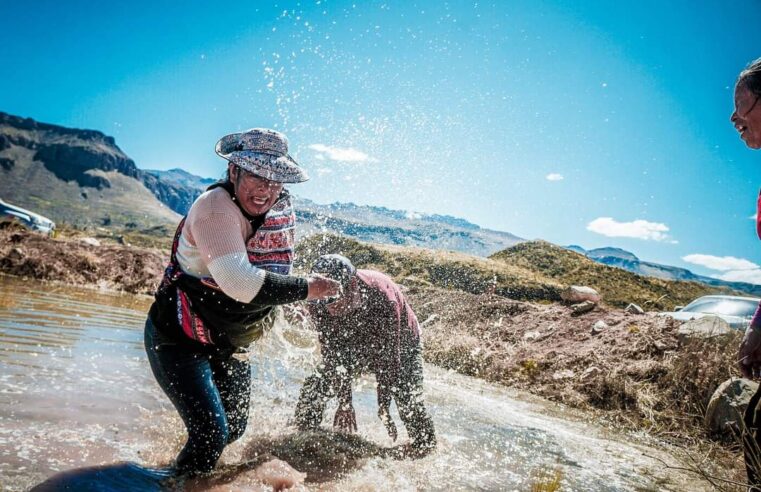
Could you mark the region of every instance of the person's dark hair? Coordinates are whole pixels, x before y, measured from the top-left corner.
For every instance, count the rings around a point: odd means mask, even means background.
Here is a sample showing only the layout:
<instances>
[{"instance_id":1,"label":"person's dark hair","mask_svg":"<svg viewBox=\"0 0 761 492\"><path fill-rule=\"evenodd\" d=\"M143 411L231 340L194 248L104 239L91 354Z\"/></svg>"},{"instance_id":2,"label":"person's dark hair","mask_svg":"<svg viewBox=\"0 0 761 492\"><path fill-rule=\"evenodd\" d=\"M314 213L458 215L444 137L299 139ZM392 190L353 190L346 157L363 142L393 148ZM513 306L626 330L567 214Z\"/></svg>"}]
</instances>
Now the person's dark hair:
<instances>
[{"instance_id":1,"label":"person's dark hair","mask_svg":"<svg viewBox=\"0 0 761 492\"><path fill-rule=\"evenodd\" d=\"M356 268L349 259L342 255L338 254L325 254L317 258L311 269L311 273L318 273L326 276L341 283L344 288L348 288L349 283L356 273Z\"/></svg>"},{"instance_id":2,"label":"person's dark hair","mask_svg":"<svg viewBox=\"0 0 761 492\"><path fill-rule=\"evenodd\" d=\"M224 176L221 181L221 182L226 183L231 183L233 182L231 177L230 168L228 167L225 172ZM241 175L240 171L238 174L238 179L240 179Z\"/></svg>"},{"instance_id":3,"label":"person's dark hair","mask_svg":"<svg viewBox=\"0 0 761 492\"><path fill-rule=\"evenodd\" d=\"M231 179L230 172L228 167L225 172L217 181L206 188L206 192L207 191L211 190L220 186L220 185L227 186L228 188L233 186Z\"/></svg>"},{"instance_id":4,"label":"person's dark hair","mask_svg":"<svg viewBox=\"0 0 761 492\"><path fill-rule=\"evenodd\" d=\"M744 86L751 92L757 96L761 96L761 57L752 62L742 71L738 77L737 84L738 86L742 84Z\"/></svg>"}]
</instances>

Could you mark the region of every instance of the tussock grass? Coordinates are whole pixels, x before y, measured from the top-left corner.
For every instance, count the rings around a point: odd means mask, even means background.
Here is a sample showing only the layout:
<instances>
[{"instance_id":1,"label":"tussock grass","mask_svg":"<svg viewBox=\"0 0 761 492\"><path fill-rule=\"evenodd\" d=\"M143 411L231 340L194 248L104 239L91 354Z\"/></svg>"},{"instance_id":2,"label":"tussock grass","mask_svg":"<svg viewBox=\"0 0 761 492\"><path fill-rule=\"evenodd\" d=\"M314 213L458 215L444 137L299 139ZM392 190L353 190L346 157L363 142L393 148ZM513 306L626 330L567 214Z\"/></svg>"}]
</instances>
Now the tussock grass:
<instances>
[{"instance_id":1,"label":"tussock grass","mask_svg":"<svg viewBox=\"0 0 761 492\"><path fill-rule=\"evenodd\" d=\"M390 275L404 285L433 286L476 294L490 292L512 299L539 302L558 302L563 288L569 285L587 285L600 291L606 303L618 307L624 307L632 301L650 310L671 310L677 305L683 305L702 295L732 291L694 282L669 281L639 275L595 262L579 254L543 241L534 241L522 243L497 253L488 258L481 258L454 252L429 250L423 248L368 244L344 237L327 234L318 234L302 240L297 247L297 268L306 271L319 254L339 253L349 257L358 267L377 269Z\"/></svg>"},{"instance_id":2,"label":"tussock grass","mask_svg":"<svg viewBox=\"0 0 761 492\"><path fill-rule=\"evenodd\" d=\"M541 241L529 241L506 249L492 255L490 259L526 269L565 285L586 285L594 288L602 294L606 303L618 307L624 307L630 303L636 303L648 310L671 310L677 305L682 305L700 296L712 293L732 293L731 289L715 287L695 282L672 281L643 276L617 268L598 263L578 253Z\"/></svg>"}]
</instances>

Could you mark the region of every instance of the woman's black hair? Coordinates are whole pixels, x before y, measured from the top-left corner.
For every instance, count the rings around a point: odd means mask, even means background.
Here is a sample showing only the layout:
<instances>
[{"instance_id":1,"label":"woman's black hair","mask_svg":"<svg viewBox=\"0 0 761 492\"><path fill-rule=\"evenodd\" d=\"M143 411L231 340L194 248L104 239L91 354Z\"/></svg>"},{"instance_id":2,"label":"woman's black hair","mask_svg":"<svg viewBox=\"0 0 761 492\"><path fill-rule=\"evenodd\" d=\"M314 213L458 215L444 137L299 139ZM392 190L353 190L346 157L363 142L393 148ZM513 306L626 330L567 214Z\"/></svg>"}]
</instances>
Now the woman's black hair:
<instances>
[{"instance_id":1,"label":"woman's black hair","mask_svg":"<svg viewBox=\"0 0 761 492\"><path fill-rule=\"evenodd\" d=\"M207 187L206 191L222 186L229 190L233 190L233 184L231 179L229 167L228 167L222 177L221 177L214 183L208 187ZM232 191L231 194L232 196Z\"/></svg>"},{"instance_id":2,"label":"woman's black hair","mask_svg":"<svg viewBox=\"0 0 761 492\"><path fill-rule=\"evenodd\" d=\"M738 86L742 84L745 87L756 96L761 96L761 57L752 62L742 71L738 77L737 84Z\"/></svg>"}]
</instances>

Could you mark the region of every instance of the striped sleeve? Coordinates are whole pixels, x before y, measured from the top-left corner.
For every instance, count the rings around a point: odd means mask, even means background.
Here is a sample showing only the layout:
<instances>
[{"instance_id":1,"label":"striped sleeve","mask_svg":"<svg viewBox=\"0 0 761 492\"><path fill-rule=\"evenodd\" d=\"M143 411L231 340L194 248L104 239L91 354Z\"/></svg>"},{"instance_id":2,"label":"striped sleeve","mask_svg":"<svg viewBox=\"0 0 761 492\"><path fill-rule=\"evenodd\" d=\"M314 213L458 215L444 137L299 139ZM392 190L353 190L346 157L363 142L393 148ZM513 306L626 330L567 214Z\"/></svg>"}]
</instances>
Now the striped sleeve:
<instances>
[{"instance_id":1,"label":"striped sleeve","mask_svg":"<svg viewBox=\"0 0 761 492\"><path fill-rule=\"evenodd\" d=\"M274 274L256 267L249 262L239 218L230 214L211 213L195 221L192 225L196 245L213 279L226 295L240 302L247 303L253 302L268 305L283 304L306 298L308 289L306 280L298 277Z\"/></svg>"}]
</instances>

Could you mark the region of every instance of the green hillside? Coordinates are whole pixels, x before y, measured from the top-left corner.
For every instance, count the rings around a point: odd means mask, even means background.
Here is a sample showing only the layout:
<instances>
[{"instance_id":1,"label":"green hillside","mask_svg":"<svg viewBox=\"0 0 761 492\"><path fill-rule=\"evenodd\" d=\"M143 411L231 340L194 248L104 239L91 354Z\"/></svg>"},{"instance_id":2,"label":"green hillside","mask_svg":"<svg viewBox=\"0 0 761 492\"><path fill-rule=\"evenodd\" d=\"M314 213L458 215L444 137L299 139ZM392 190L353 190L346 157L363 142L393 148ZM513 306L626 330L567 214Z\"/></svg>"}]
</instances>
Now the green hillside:
<instances>
[{"instance_id":1,"label":"green hillside","mask_svg":"<svg viewBox=\"0 0 761 492\"><path fill-rule=\"evenodd\" d=\"M360 268L371 268L386 272L405 285L430 285L473 293L482 293L493 288L495 293L512 299L536 301L560 301L560 291L568 285L587 285L600 291L609 305L622 307L633 301L647 309L658 310L672 309L676 305L682 305L701 295L728 291L693 282L675 282L640 276L623 270L599 264L581 255L541 241L523 243L504 250L487 259L456 253L415 248L362 243L348 238L330 235L315 235L301 241L297 248L297 268L305 271L318 255L329 253L341 253L348 257Z\"/></svg>"},{"instance_id":2,"label":"green hillside","mask_svg":"<svg viewBox=\"0 0 761 492\"><path fill-rule=\"evenodd\" d=\"M565 285L571 284L591 286L601 293L608 304L623 307L632 301L648 309L672 309L677 305L683 305L697 297L713 293L736 293L728 288L711 286L696 282L672 281L639 275L617 268L598 263L580 254L543 241L532 241L519 244L489 256L491 260L515 267L529 269L537 274Z\"/></svg>"},{"instance_id":3,"label":"green hillside","mask_svg":"<svg viewBox=\"0 0 761 492\"><path fill-rule=\"evenodd\" d=\"M79 130L41 123L0 112L0 199L44 215L61 225L66 223L84 227L98 226L143 228L176 224L181 217L156 197L159 192L166 194L174 189L154 183L156 194L147 187L142 173L128 157L116 145L114 139L94 130Z\"/></svg>"}]
</instances>

